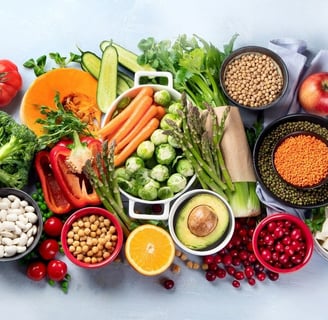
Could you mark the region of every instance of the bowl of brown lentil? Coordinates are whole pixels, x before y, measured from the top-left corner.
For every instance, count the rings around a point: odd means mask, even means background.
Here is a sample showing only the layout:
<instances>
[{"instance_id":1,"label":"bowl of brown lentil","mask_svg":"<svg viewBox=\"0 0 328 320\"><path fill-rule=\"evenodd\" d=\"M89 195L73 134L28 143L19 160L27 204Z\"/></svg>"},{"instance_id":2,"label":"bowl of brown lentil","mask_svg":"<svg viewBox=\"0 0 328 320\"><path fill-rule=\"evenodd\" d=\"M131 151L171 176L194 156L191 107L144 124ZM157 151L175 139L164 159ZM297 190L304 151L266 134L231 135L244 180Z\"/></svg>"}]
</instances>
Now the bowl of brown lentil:
<instances>
[{"instance_id":1,"label":"bowl of brown lentil","mask_svg":"<svg viewBox=\"0 0 328 320\"><path fill-rule=\"evenodd\" d=\"M63 250L68 259L75 264L80 267L91 269L103 267L116 259L122 248L123 244L123 232L120 224L115 216L104 208L96 207L86 207L76 211L65 221L61 235L61 239Z\"/></svg>"},{"instance_id":2,"label":"bowl of brown lentil","mask_svg":"<svg viewBox=\"0 0 328 320\"><path fill-rule=\"evenodd\" d=\"M316 134L326 141L328 140L328 124L326 119L319 116L303 113L299 113L289 115L276 119L266 126L257 139L253 151L253 165L257 180L264 191L265 191L274 199L278 202L290 207L305 209L317 208L328 204L328 183L324 183L314 188L302 188L296 187L285 181L278 174L273 164L272 157L273 151L276 147L279 141L288 135L302 131Z\"/></svg>"},{"instance_id":3,"label":"bowl of brown lentil","mask_svg":"<svg viewBox=\"0 0 328 320\"><path fill-rule=\"evenodd\" d=\"M272 157L273 165L278 175L287 183L296 188L304 189L308 189L320 187L328 182L328 141L315 132L305 131L296 131L298 132L293 132L281 138L273 149Z\"/></svg>"},{"instance_id":4,"label":"bowl of brown lentil","mask_svg":"<svg viewBox=\"0 0 328 320\"><path fill-rule=\"evenodd\" d=\"M287 67L279 55L269 49L258 46L246 46L235 50L226 58L222 64L220 74L220 84L225 95L232 104L245 109L257 111L271 108L278 105L285 93L287 89L289 79Z\"/></svg>"}]
</instances>

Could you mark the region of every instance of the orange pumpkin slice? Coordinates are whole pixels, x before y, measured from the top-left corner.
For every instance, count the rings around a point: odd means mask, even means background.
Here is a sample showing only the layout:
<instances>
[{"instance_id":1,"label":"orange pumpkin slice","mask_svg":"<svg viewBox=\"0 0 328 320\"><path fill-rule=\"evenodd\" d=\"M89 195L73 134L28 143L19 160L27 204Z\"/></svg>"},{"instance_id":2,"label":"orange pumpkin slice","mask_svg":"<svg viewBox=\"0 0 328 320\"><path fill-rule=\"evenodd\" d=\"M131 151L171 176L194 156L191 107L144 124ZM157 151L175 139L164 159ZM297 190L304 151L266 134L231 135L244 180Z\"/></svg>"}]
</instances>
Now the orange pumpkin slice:
<instances>
[{"instance_id":1,"label":"orange pumpkin slice","mask_svg":"<svg viewBox=\"0 0 328 320\"><path fill-rule=\"evenodd\" d=\"M39 118L45 118L40 112L40 107L43 105L53 109L57 109L54 98L58 91L60 99L65 108L70 110L79 118L83 121L88 123L89 129L93 132L97 131L100 127L101 113L96 103L97 81L87 72L78 69L70 68L58 68L47 72L35 79L25 93L20 108L20 118L22 123L26 125L39 136L45 133L42 125L35 121Z\"/></svg>"},{"instance_id":2,"label":"orange pumpkin slice","mask_svg":"<svg viewBox=\"0 0 328 320\"><path fill-rule=\"evenodd\" d=\"M154 276L162 273L169 268L172 263L175 256L175 245L169 233L161 227L149 224L139 226L130 233L126 241L125 248L125 254L126 258L132 267L138 272L147 276Z\"/></svg>"}]
</instances>

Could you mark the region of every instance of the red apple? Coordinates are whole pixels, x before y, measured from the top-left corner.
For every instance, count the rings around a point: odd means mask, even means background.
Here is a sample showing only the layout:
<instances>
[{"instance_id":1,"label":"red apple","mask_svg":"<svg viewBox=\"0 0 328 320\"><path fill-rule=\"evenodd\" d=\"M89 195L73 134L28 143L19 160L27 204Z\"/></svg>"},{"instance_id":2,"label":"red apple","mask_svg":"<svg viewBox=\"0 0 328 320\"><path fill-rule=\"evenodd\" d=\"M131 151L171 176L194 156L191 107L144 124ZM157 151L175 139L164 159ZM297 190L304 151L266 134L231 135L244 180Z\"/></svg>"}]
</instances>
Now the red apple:
<instances>
[{"instance_id":1,"label":"red apple","mask_svg":"<svg viewBox=\"0 0 328 320\"><path fill-rule=\"evenodd\" d=\"M328 116L328 72L320 72L312 74L305 78L301 84L299 89L298 96L299 102L302 108L307 112L323 116Z\"/></svg>"}]
</instances>

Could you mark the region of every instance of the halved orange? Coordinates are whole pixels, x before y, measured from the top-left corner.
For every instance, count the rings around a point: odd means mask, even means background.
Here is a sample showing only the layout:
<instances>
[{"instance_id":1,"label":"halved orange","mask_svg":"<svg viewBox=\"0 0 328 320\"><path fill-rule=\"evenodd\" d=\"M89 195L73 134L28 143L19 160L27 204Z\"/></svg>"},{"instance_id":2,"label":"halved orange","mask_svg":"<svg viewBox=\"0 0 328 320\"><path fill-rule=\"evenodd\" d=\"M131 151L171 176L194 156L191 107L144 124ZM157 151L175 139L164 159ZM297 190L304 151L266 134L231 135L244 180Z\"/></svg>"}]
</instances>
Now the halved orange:
<instances>
[{"instance_id":1,"label":"halved orange","mask_svg":"<svg viewBox=\"0 0 328 320\"><path fill-rule=\"evenodd\" d=\"M175 245L169 233L164 228L149 224L145 224L140 226L139 226L130 233L126 241L125 248L125 254L126 258L132 267L138 272L147 276L154 276L162 273L169 268L172 263L175 256Z\"/></svg>"}]
</instances>

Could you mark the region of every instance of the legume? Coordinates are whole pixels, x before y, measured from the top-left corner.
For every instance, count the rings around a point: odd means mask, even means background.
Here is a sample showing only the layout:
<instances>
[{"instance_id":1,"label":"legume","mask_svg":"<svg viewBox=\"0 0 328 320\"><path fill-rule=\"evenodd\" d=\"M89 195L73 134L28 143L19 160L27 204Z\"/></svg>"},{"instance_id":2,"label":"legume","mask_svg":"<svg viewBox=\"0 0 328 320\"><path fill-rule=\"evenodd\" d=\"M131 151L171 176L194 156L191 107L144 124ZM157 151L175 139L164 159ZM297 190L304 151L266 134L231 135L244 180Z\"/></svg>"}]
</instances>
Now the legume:
<instances>
[{"instance_id":1,"label":"legume","mask_svg":"<svg viewBox=\"0 0 328 320\"><path fill-rule=\"evenodd\" d=\"M72 227L67 236L67 242L69 246L69 251L80 261L92 264L99 263L110 257L115 248L117 241L117 234L116 229L109 219L99 215L90 215L78 219L72 223Z\"/></svg>"},{"instance_id":2,"label":"legume","mask_svg":"<svg viewBox=\"0 0 328 320\"><path fill-rule=\"evenodd\" d=\"M274 165L279 175L287 182L297 187L311 187L319 184L328 176L328 146L321 140L314 136L307 134L298 134L296 135L289 136L278 145L274 153Z\"/></svg>"},{"instance_id":3,"label":"legume","mask_svg":"<svg viewBox=\"0 0 328 320\"><path fill-rule=\"evenodd\" d=\"M250 107L256 108L265 106L271 103L278 97L282 90L284 81L281 71L279 67L272 58L265 54L252 52L240 55L231 61L227 66L224 77L224 83L227 92L233 100L239 104Z\"/></svg>"},{"instance_id":4,"label":"legume","mask_svg":"<svg viewBox=\"0 0 328 320\"><path fill-rule=\"evenodd\" d=\"M304 207L324 204L324 203L328 201L328 184L324 184L324 185L315 189L308 189L304 190L295 188L289 185L280 178L276 173L271 160L272 148L281 138L290 133L302 130L316 133L320 135L325 139L328 139L328 129L319 124L308 121L301 121L292 121L279 124L265 136L258 147L258 151L255 158L255 162L258 168L260 177L265 187L278 199L290 205L298 207Z\"/></svg>"}]
</instances>

